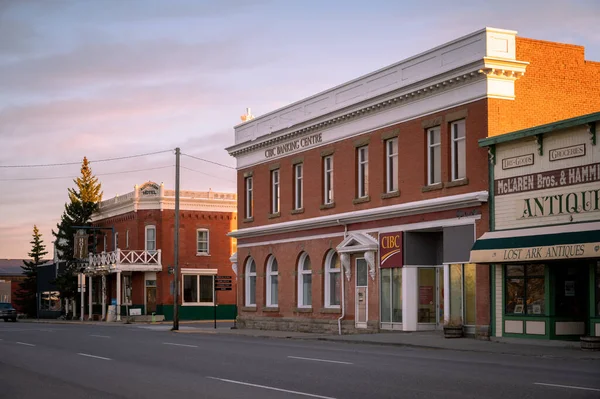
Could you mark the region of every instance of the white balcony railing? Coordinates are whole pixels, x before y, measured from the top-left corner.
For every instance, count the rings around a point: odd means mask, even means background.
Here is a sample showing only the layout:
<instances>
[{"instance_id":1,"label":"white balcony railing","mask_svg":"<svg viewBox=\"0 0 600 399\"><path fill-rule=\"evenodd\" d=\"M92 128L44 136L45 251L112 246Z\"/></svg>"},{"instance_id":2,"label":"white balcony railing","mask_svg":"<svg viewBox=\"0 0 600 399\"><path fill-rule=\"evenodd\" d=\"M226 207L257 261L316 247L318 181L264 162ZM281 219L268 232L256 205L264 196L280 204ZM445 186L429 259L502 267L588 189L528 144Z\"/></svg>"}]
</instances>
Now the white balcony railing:
<instances>
[{"instance_id":1,"label":"white balcony railing","mask_svg":"<svg viewBox=\"0 0 600 399\"><path fill-rule=\"evenodd\" d=\"M161 255L161 250L152 251L146 250L125 250L117 249L116 251L104 252L97 254L90 254L89 259L88 270L93 273L97 271L108 270L111 272L124 271L158 271L162 270Z\"/></svg>"}]
</instances>

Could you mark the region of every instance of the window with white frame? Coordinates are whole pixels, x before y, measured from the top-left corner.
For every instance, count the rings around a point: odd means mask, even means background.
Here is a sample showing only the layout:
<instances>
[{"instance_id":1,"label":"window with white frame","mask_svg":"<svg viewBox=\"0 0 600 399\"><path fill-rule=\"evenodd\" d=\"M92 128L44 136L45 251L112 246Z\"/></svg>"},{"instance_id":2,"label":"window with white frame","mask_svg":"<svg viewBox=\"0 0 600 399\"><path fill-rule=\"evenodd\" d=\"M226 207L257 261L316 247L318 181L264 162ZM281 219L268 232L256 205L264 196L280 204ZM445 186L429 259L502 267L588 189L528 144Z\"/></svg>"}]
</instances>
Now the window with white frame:
<instances>
[{"instance_id":1,"label":"window with white frame","mask_svg":"<svg viewBox=\"0 0 600 399\"><path fill-rule=\"evenodd\" d=\"M271 171L271 213L276 214L280 212L280 169L276 169Z\"/></svg>"},{"instance_id":2,"label":"window with white frame","mask_svg":"<svg viewBox=\"0 0 600 399\"><path fill-rule=\"evenodd\" d=\"M311 265L310 258L307 253L303 253L299 258L298 267L298 308L310 308L312 305L312 270Z\"/></svg>"},{"instance_id":3,"label":"window with white frame","mask_svg":"<svg viewBox=\"0 0 600 399\"><path fill-rule=\"evenodd\" d=\"M214 274L193 273L182 271L183 299L183 304L213 304L214 290Z\"/></svg>"},{"instance_id":4,"label":"window with white frame","mask_svg":"<svg viewBox=\"0 0 600 399\"><path fill-rule=\"evenodd\" d=\"M103 252L106 252L108 248L107 247L107 238L106 233L103 237Z\"/></svg>"},{"instance_id":5,"label":"window with white frame","mask_svg":"<svg viewBox=\"0 0 600 399\"><path fill-rule=\"evenodd\" d=\"M363 198L368 196L368 146L365 146L357 148L357 198Z\"/></svg>"},{"instance_id":6,"label":"window with white frame","mask_svg":"<svg viewBox=\"0 0 600 399\"><path fill-rule=\"evenodd\" d=\"M249 219L253 217L253 177L246 177L245 180L245 219Z\"/></svg>"},{"instance_id":7,"label":"window with white frame","mask_svg":"<svg viewBox=\"0 0 600 399\"><path fill-rule=\"evenodd\" d=\"M451 153L452 161L452 180L458 180L466 178L466 133L465 120L461 120L451 123L452 147Z\"/></svg>"},{"instance_id":8,"label":"window with white frame","mask_svg":"<svg viewBox=\"0 0 600 399\"><path fill-rule=\"evenodd\" d=\"M266 293L267 299L266 303L267 307L278 307L278 263L275 257L271 256L269 259L267 266L267 276Z\"/></svg>"},{"instance_id":9,"label":"window with white frame","mask_svg":"<svg viewBox=\"0 0 600 399\"><path fill-rule=\"evenodd\" d=\"M129 230L126 230L126 249L130 248L129 247Z\"/></svg>"},{"instance_id":10,"label":"window with white frame","mask_svg":"<svg viewBox=\"0 0 600 399\"><path fill-rule=\"evenodd\" d=\"M339 256L335 251L330 251L326 259L325 276L325 285L324 289L325 297L325 307L336 308L340 306L341 300L340 301L341 293L341 264Z\"/></svg>"},{"instance_id":11,"label":"window with white frame","mask_svg":"<svg viewBox=\"0 0 600 399\"><path fill-rule=\"evenodd\" d=\"M209 230L207 229L197 229L197 255L209 255Z\"/></svg>"},{"instance_id":12,"label":"window with white frame","mask_svg":"<svg viewBox=\"0 0 600 399\"><path fill-rule=\"evenodd\" d=\"M438 126L427 130L428 156L427 155L428 163L427 167L428 171L428 185L431 185L441 183L441 138L440 127Z\"/></svg>"},{"instance_id":13,"label":"window with white frame","mask_svg":"<svg viewBox=\"0 0 600 399\"><path fill-rule=\"evenodd\" d=\"M385 141L386 155L386 193L390 193L398 191L398 138L393 138Z\"/></svg>"},{"instance_id":14,"label":"window with white frame","mask_svg":"<svg viewBox=\"0 0 600 399\"><path fill-rule=\"evenodd\" d=\"M122 304L125 305L131 305L132 303L132 279L131 275L127 274L123 274L122 279Z\"/></svg>"},{"instance_id":15,"label":"window with white frame","mask_svg":"<svg viewBox=\"0 0 600 399\"><path fill-rule=\"evenodd\" d=\"M255 261L251 258L249 258L246 263L245 272L245 306L256 306L256 265Z\"/></svg>"},{"instance_id":16,"label":"window with white frame","mask_svg":"<svg viewBox=\"0 0 600 399\"><path fill-rule=\"evenodd\" d=\"M156 251L156 227L153 225L149 225L145 227L145 250L150 251Z\"/></svg>"},{"instance_id":17,"label":"window with white frame","mask_svg":"<svg viewBox=\"0 0 600 399\"><path fill-rule=\"evenodd\" d=\"M114 248L115 250L118 249L119 245L118 246L119 233L117 232L115 232L114 241L115 248Z\"/></svg>"},{"instance_id":18,"label":"window with white frame","mask_svg":"<svg viewBox=\"0 0 600 399\"><path fill-rule=\"evenodd\" d=\"M323 200L325 205L332 204L334 200L333 185L333 156L330 155L323 158L323 168L324 178L323 183L324 195Z\"/></svg>"},{"instance_id":19,"label":"window with white frame","mask_svg":"<svg viewBox=\"0 0 600 399\"><path fill-rule=\"evenodd\" d=\"M298 210L303 208L303 163L298 164L294 165L294 210Z\"/></svg>"}]
</instances>

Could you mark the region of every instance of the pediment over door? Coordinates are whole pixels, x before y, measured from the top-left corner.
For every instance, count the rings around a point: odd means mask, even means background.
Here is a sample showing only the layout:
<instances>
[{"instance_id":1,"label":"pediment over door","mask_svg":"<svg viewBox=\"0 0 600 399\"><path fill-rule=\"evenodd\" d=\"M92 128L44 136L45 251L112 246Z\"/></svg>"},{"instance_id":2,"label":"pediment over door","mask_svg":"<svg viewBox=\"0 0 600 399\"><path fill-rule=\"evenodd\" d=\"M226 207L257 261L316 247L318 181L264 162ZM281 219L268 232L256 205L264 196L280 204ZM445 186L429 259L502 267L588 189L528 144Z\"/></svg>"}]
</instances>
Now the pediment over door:
<instances>
[{"instance_id":1,"label":"pediment over door","mask_svg":"<svg viewBox=\"0 0 600 399\"><path fill-rule=\"evenodd\" d=\"M351 275L350 254L361 254L365 259L369 267L369 273L373 281L375 277L375 254L378 249L378 241L372 236L366 233L349 233L347 237L336 247L336 251L340 254L340 259L347 279L349 282Z\"/></svg>"}]
</instances>

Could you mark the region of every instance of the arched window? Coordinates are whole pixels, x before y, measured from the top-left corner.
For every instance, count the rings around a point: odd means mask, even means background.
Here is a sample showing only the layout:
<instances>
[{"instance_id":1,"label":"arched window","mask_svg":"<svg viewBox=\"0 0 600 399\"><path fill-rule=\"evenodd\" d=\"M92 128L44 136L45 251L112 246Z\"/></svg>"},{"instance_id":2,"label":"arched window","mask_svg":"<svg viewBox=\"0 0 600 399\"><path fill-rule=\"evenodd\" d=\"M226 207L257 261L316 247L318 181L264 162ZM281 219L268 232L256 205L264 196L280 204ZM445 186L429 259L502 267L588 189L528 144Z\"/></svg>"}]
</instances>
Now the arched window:
<instances>
[{"instance_id":1,"label":"arched window","mask_svg":"<svg viewBox=\"0 0 600 399\"><path fill-rule=\"evenodd\" d=\"M273 255L269 259L267 266L267 276L266 293L267 299L266 303L267 307L278 307L278 264L276 259Z\"/></svg>"},{"instance_id":2,"label":"arched window","mask_svg":"<svg viewBox=\"0 0 600 399\"><path fill-rule=\"evenodd\" d=\"M249 258L246 263L245 272L245 302L246 306L256 306L256 266L255 261L251 258Z\"/></svg>"},{"instance_id":3,"label":"arched window","mask_svg":"<svg viewBox=\"0 0 600 399\"><path fill-rule=\"evenodd\" d=\"M341 301L340 299L341 295L341 265L339 255L334 251L330 251L326 258L325 267L325 285L324 289L325 297L325 307L332 308L339 308Z\"/></svg>"},{"instance_id":4,"label":"arched window","mask_svg":"<svg viewBox=\"0 0 600 399\"><path fill-rule=\"evenodd\" d=\"M298 308L310 308L312 305L312 271L310 258L307 253L303 253L299 258L298 267Z\"/></svg>"}]
</instances>

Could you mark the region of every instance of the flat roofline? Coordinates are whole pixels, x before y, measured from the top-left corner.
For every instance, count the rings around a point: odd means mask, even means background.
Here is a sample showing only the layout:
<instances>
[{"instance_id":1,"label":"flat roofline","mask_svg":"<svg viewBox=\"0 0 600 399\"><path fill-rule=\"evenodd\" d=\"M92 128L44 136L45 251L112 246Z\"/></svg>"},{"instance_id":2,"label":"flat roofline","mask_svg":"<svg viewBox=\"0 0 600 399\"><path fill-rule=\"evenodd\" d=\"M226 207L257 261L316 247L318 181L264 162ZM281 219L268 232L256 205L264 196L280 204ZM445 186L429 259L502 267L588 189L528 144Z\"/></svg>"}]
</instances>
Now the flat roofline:
<instances>
[{"instance_id":1,"label":"flat roofline","mask_svg":"<svg viewBox=\"0 0 600 399\"><path fill-rule=\"evenodd\" d=\"M389 65L383 67L376 70L360 76L354 79L350 80L329 88L310 96L276 109L247 121L245 121L234 126L234 129L241 127L247 123L253 122L272 115L284 109L296 106L304 102L320 96L328 92L333 91L343 86L355 83L361 80L377 74L387 69L389 69L417 58L426 54L437 50L485 32L494 32L512 34L517 35L518 32L514 30L508 30L490 27L486 27L470 33L419 53Z\"/></svg>"},{"instance_id":2,"label":"flat roofline","mask_svg":"<svg viewBox=\"0 0 600 399\"><path fill-rule=\"evenodd\" d=\"M482 139L478 141L480 147L487 147L493 145L516 140L537 135L565 129L576 126L582 125L600 120L600 112L589 114L555 122L516 131Z\"/></svg>"}]
</instances>

